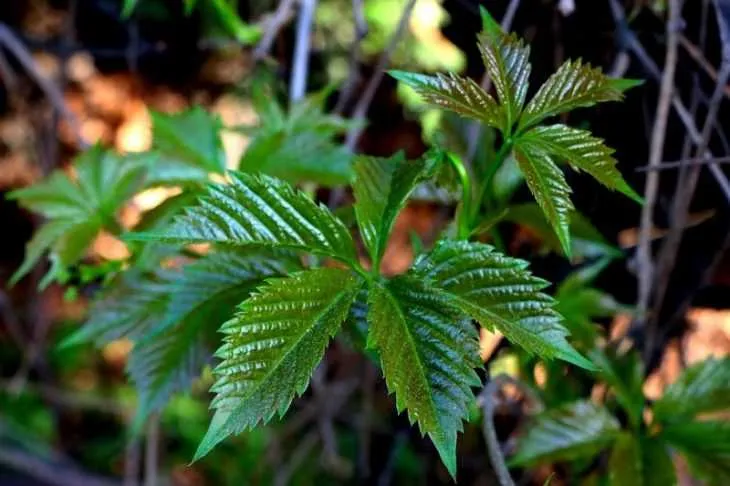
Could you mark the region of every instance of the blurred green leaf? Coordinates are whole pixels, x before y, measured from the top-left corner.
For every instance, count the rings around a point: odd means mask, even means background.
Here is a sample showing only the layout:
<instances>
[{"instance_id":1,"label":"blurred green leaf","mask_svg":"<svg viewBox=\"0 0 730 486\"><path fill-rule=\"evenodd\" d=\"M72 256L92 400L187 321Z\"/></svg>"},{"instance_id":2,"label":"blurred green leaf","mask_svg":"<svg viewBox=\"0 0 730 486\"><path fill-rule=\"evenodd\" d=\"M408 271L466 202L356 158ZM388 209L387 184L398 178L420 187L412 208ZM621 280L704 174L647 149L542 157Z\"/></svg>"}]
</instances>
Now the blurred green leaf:
<instances>
[{"instance_id":1,"label":"blurred green leaf","mask_svg":"<svg viewBox=\"0 0 730 486\"><path fill-rule=\"evenodd\" d=\"M596 348L590 352L589 356L599 369L599 376L612 388L617 400L627 413L630 424L636 431L641 426L645 399L643 391L644 375L643 364L637 352L631 351L621 355L613 348L603 350Z\"/></svg>"},{"instance_id":2,"label":"blurred green leaf","mask_svg":"<svg viewBox=\"0 0 730 486\"><path fill-rule=\"evenodd\" d=\"M690 421L666 426L661 433L661 438L667 441L684 455L693 473L705 480L709 486L725 486L730 483L730 423L726 421Z\"/></svg>"},{"instance_id":3,"label":"blurred green leaf","mask_svg":"<svg viewBox=\"0 0 730 486\"><path fill-rule=\"evenodd\" d=\"M670 486L676 485L676 478L674 470L674 465L665 444L655 439L640 437L628 432L622 432L618 437L612 449L609 462L609 486L651 486L655 485Z\"/></svg>"}]
</instances>

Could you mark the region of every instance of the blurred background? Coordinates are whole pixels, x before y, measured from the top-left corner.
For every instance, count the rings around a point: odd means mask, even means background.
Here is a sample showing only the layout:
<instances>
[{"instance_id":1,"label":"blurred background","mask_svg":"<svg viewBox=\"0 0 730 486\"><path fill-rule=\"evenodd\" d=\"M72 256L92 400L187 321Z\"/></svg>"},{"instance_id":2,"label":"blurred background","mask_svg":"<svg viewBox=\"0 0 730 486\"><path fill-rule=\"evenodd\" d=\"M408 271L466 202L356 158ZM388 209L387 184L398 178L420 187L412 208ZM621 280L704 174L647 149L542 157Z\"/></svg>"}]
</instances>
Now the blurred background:
<instances>
[{"instance_id":1,"label":"blurred background","mask_svg":"<svg viewBox=\"0 0 730 486\"><path fill-rule=\"evenodd\" d=\"M267 106L285 106L292 95L298 21L304 9L313 8L305 92L322 94L317 110L363 121L334 135L338 148L385 157L400 149L414 159L436 141L488 157L496 136L485 129L475 139L463 122L425 106L416 94L382 72L386 67L422 72L453 71L481 80L484 69L474 40L481 27L480 4L532 46L531 92L567 59L581 58L615 76L644 79L643 85L628 92L625 101L571 113L565 120L590 129L615 149L621 172L632 187L644 195L649 173L656 177L649 222L650 247L658 254L669 239L680 238L658 265L651 288L664 290L650 300L658 324L648 349L633 315L641 296L636 274L644 268L636 256L643 208L579 174L567 173L576 207L590 224L574 230L582 249L571 262L557 252L555 241L529 211L513 213L499 230L508 253L531 260L535 274L559 283L584 260L611 255L592 287L598 297L571 315L595 324L606 339L625 339L643 352L645 397L655 400L690 364L730 354L730 203L728 127L727 47L723 43L722 1L685 0L678 23L668 25L666 0L311 0L201 0L190 10L179 0L123 0L7 0L0 3L0 194L25 187L68 165L84 149L97 143L124 154L148 151L153 144L151 112L174 114L197 105L218 116L225 126L254 126ZM7 282L23 261L28 243L41 219L0 196L0 485L203 485L452 484L433 447L397 413L375 366L345 343L334 343L312 387L281 420L226 441L202 461L188 464L209 423L210 370L150 421L141 437L129 435L137 397L124 371L132 343L124 338L100 346L57 346L84 321L89 303L112 268L129 253L123 241L102 232L84 254L79 272L38 290L49 263L42 260L14 287ZM406 269L414 256L414 241L430 245L451 214L449 205L427 196L412 202L398 221L383 267L393 275ZM488 459L477 406L459 443L459 485L498 485ZM482 357L490 374L526 375L536 388L545 387L545 370L540 363L526 362L499 335L482 334ZM677 35L676 71L658 169L648 170L669 31ZM552 484L586 484L602 466L600 457L580 475L558 463L512 471L519 484L543 484L552 473ZM527 412L519 394L506 394L495 411L495 428L505 451L513 451ZM167 187L138 193L119 214L124 226L180 190ZM221 132L227 167L235 167L257 134L245 130ZM563 377L565 395L600 393L600 385L579 374ZM680 484L699 484L676 457ZM511 196L515 204L531 200L525 186ZM687 174L698 168L696 189L687 193ZM719 105L716 122L704 126L710 106ZM264 97L255 98L257 82L270 88ZM326 202L331 192L322 189L318 195ZM706 144L699 158L694 146Z\"/></svg>"}]
</instances>

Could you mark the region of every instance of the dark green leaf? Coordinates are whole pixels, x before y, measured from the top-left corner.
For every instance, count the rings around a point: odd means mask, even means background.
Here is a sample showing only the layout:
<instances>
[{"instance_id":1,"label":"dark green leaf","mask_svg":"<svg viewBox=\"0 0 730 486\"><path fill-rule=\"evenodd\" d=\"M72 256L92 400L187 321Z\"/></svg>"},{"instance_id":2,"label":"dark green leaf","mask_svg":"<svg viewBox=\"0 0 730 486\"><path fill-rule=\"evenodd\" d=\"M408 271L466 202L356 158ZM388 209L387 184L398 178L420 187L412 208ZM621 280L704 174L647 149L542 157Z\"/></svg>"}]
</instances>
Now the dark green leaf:
<instances>
[{"instance_id":1,"label":"dark green leaf","mask_svg":"<svg viewBox=\"0 0 730 486\"><path fill-rule=\"evenodd\" d=\"M391 76L413 88L430 104L455 112L466 117L480 121L490 126L501 129L505 125L503 111L494 99L470 78L463 78L451 73L432 76L401 71L390 71Z\"/></svg>"},{"instance_id":2,"label":"dark green leaf","mask_svg":"<svg viewBox=\"0 0 730 486\"><path fill-rule=\"evenodd\" d=\"M536 145L519 142L515 146L515 154L518 166L525 177L528 186L558 238L562 249L570 259L571 253L570 234L569 230L570 216L574 209L570 197L571 189L565 180L564 175L555 163L551 154Z\"/></svg>"},{"instance_id":3,"label":"dark green leaf","mask_svg":"<svg viewBox=\"0 0 730 486\"><path fill-rule=\"evenodd\" d=\"M621 100L623 91L635 85L624 80L608 78L599 68L594 68L587 64L583 64L581 60L573 61L569 60L562 65L540 88L536 94L527 105L519 124L520 130L533 126L546 118L579 108L592 106L596 103Z\"/></svg>"},{"instance_id":4,"label":"dark green leaf","mask_svg":"<svg viewBox=\"0 0 730 486\"><path fill-rule=\"evenodd\" d=\"M701 422L689 421L668 426L661 432L661 438L676 448L685 456L692 472L712 486L724 486L730 483L730 423L726 421L705 421Z\"/></svg>"},{"instance_id":5,"label":"dark green leaf","mask_svg":"<svg viewBox=\"0 0 730 486\"><path fill-rule=\"evenodd\" d=\"M509 339L529 352L545 358L559 358L591 370L594 366L576 351L566 340L568 332L561 324L561 316L554 310L555 300L540 291L549 285L545 280L533 276L527 269L528 263L522 260L507 257L488 245L478 243L442 241L438 243L431 253L418 259L413 270L417 275L432 281L434 285L453 297L454 304L490 330L497 329Z\"/></svg>"},{"instance_id":6,"label":"dark green leaf","mask_svg":"<svg viewBox=\"0 0 730 486\"><path fill-rule=\"evenodd\" d=\"M205 455L218 443L231 434L237 434L269 420L277 413L283 415L296 395L303 393L315 368L323 356L326 346L346 318L351 304L362 283L348 271L331 268L321 268L293 274L289 278L274 279L241 305L239 313L222 327L225 336L225 344L215 354L224 361L215 369L217 380L212 389L216 394L212 404L216 412L210 427L196 454L196 459Z\"/></svg>"},{"instance_id":7,"label":"dark green leaf","mask_svg":"<svg viewBox=\"0 0 730 486\"><path fill-rule=\"evenodd\" d=\"M560 124L546 126L539 126L523 134L520 138L526 143L541 147L544 151L564 160L573 168L588 173L606 187L612 190L617 190L641 204L643 200L626 182L616 167L616 161L612 154L614 150L604 144L602 139L592 136L589 131L577 129Z\"/></svg>"},{"instance_id":8,"label":"dark green leaf","mask_svg":"<svg viewBox=\"0 0 730 486\"><path fill-rule=\"evenodd\" d=\"M446 296L432 289L419 278L402 276L386 283L374 283L370 288L368 320L370 328L369 343L375 347L380 355L383 371L389 391L395 393L397 411L407 410L411 423L418 422L421 432L429 435L452 477L456 475L456 445L457 433L462 430L462 422L468 415L469 405L474 399L471 388L480 384L474 368L479 365L477 333L469 320L454 307Z\"/></svg>"},{"instance_id":9,"label":"dark green leaf","mask_svg":"<svg viewBox=\"0 0 730 486\"><path fill-rule=\"evenodd\" d=\"M335 258L349 263L357 262L357 255L352 238L346 227L323 205L318 205L305 194L296 190L292 186L271 177L237 173L230 173L231 183L227 185L211 185L197 206L190 208L184 216L177 218L170 228L165 232L131 234L127 236L129 240L160 241L174 243L215 243L230 247L265 247L306 251Z\"/></svg>"},{"instance_id":10,"label":"dark green leaf","mask_svg":"<svg viewBox=\"0 0 730 486\"><path fill-rule=\"evenodd\" d=\"M643 392L644 374L644 368L638 353L631 351L621 355L614 349L608 347L605 351L595 347L590 353L589 357L599 369L600 376L612 389L619 404L623 407L629 418L630 425L637 430L641 423L645 400Z\"/></svg>"},{"instance_id":11,"label":"dark green leaf","mask_svg":"<svg viewBox=\"0 0 730 486\"><path fill-rule=\"evenodd\" d=\"M522 465L558 461L569 461L581 458L592 458L615 441L620 431L619 425L615 418L604 408L587 401L578 401L536 416L519 442L516 454L509 462L514 465Z\"/></svg>"},{"instance_id":12,"label":"dark green leaf","mask_svg":"<svg viewBox=\"0 0 730 486\"><path fill-rule=\"evenodd\" d=\"M394 222L417 183L427 175L427 163L422 159L407 161L401 151L390 158L359 157L355 164L356 181L353 187L356 201L354 207L363 240L372 258L374 267L378 267L383 256Z\"/></svg>"},{"instance_id":13,"label":"dark green leaf","mask_svg":"<svg viewBox=\"0 0 730 486\"><path fill-rule=\"evenodd\" d=\"M622 432L617 438L612 450L609 462L609 486L651 486L655 485L672 486L676 484L676 478L674 470L674 465L664 443L652 438L639 437L629 432Z\"/></svg>"},{"instance_id":14,"label":"dark green leaf","mask_svg":"<svg viewBox=\"0 0 730 486\"><path fill-rule=\"evenodd\" d=\"M709 358L704 361L696 364L686 369L676 382L671 385L665 390L664 394L654 405L654 413L657 420L668 422L681 422L698 414L730 409L730 358Z\"/></svg>"}]
</instances>

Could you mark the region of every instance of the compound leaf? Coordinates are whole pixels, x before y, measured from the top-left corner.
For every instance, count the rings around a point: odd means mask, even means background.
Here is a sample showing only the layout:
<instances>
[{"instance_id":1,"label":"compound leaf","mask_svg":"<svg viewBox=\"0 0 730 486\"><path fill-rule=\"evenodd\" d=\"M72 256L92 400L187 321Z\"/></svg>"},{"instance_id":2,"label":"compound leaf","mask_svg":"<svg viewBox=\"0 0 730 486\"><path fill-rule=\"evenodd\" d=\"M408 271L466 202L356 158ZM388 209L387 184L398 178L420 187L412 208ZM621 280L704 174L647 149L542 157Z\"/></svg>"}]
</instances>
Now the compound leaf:
<instances>
[{"instance_id":1,"label":"compound leaf","mask_svg":"<svg viewBox=\"0 0 730 486\"><path fill-rule=\"evenodd\" d=\"M545 151L565 161L574 169L588 173L607 188L620 191L628 197L642 204L642 199L626 182L616 167L616 160L612 155L614 150L604 144L602 139L592 136L589 131L574 128L561 124L546 126L540 126L532 129L520 136L524 140L528 140L531 145L539 146Z\"/></svg>"},{"instance_id":2,"label":"compound leaf","mask_svg":"<svg viewBox=\"0 0 730 486\"><path fill-rule=\"evenodd\" d=\"M535 96L528 103L520 120L519 129L522 130L535 125L546 118L579 108L592 106L597 103L611 101L620 101L623 97L623 92L640 83L630 80L609 78L599 68L595 68L578 60L573 61L569 60L558 68L539 89Z\"/></svg>"},{"instance_id":3,"label":"compound leaf","mask_svg":"<svg viewBox=\"0 0 730 486\"><path fill-rule=\"evenodd\" d=\"M451 73L432 76L401 71L390 71L390 75L409 86L422 96L428 103L454 112L466 117L480 121L495 128L502 128L505 124L504 119L504 112L497 102L473 80L469 78L464 78Z\"/></svg>"},{"instance_id":4,"label":"compound leaf","mask_svg":"<svg viewBox=\"0 0 730 486\"><path fill-rule=\"evenodd\" d=\"M418 258L413 270L418 275L431 281L438 288L452 297L455 305L490 330L497 329L509 339L529 352L545 358L558 358L592 370L593 365L576 351L566 340L569 331L561 324L562 317L554 310L555 300L540 291L549 285L545 280L533 276L527 269L528 262L505 256L486 244L461 241L443 241L438 243L431 253Z\"/></svg>"},{"instance_id":5,"label":"compound leaf","mask_svg":"<svg viewBox=\"0 0 730 486\"><path fill-rule=\"evenodd\" d=\"M238 313L221 328L226 338L216 355L224 361L214 370L217 378L212 390L216 395L212 403L216 412L210 427L196 454L196 459L203 456L228 435L237 434L258 424L270 420L274 414L284 415L295 395L303 393L315 368L323 356L326 346L346 318L351 304L359 290L360 282L350 271L333 268L322 268L295 273L286 278L272 280L242 304Z\"/></svg>"},{"instance_id":6,"label":"compound leaf","mask_svg":"<svg viewBox=\"0 0 730 486\"><path fill-rule=\"evenodd\" d=\"M554 230L566 255L571 257L570 230L570 216L574 209L570 197L571 189L567 183L562 172L555 163L551 154L538 145L530 143L525 140L519 140L514 149L517 163L525 177L528 187Z\"/></svg>"},{"instance_id":7,"label":"compound leaf","mask_svg":"<svg viewBox=\"0 0 730 486\"><path fill-rule=\"evenodd\" d=\"M621 430L617 421L605 408L586 401L577 401L543 413L535 417L524 436L519 441L516 455L509 461L513 465L523 465L541 462L566 461L592 457L613 443Z\"/></svg>"},{"instance_id":8,"label":"compound leaf","mask_svg":"<svg viewBox=\"0 0 730 486\"><path fill-rule=\"evenodd\" d=\"M349 231L325 206L317 204L306 195L284 182L267 176L231 172L229 184L212 184L197 205L188 209L186 214L175 219L170 228L163 232L128 234L128 240L151 241L160 241L172 243L214 243L229 247L263 247L306 251L335 258L350 263L357 261L355 246Z\"/></svg>"},{"instance_id":9,"label":"compound leaf","mask_svg":"<svg viewBox=\"0 0 730 486\"><path fill-rule=\"evenodd\" d=\"M730 358L709 358L686 369L675 382L666 389L663 395L654 405L654 415L658 420L668 422L680 422L701 413L706 413L730 409Z\"/></svg>"},{"instance_id":10,"label":"compound leaf","mask_svg":"<svg viewBox=\"0 0 730 486\"><path fill-rule=\"evenodd\" d=\"M418 422L421 432L430 436L451 476L456 477L456 439L474 398L471 388L480 384L474 368L479 365L477 332L469 320L451 304L447 296L432 289L422 279L409 275L398 277L386 283L374 283L369 288L368 319L370 328L368 343L378 351L389 392L395 393L397 411L407 410L411 423Z\"/></svg>"},{"instance_id":11,"label":"compound leaf","mask_svg":"<svg viewBox=\"0 0 730 486\"><path fill-rule=\"evenodd\" d=\"M677 449L684 455L693 473L700 478L705 480L709 486L718 486L730 484L730 424L726 421L690 421L670 425L663 429L660 437Z\"/></svg>"}]
</instances>

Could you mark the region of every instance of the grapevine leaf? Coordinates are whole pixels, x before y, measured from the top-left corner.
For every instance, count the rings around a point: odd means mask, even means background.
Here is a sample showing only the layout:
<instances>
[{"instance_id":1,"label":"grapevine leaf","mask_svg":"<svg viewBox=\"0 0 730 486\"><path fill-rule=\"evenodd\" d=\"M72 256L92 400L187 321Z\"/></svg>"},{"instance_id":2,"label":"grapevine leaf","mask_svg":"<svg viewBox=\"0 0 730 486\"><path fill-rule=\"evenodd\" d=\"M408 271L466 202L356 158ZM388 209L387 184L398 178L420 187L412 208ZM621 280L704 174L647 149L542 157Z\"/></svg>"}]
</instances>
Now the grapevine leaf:
<instances>
[{"instance_id":1,"label":"grapevine leaf","mask_svg":"<svg viewBox=\"0 0 730 486\"><path fill-rule=\"evenodd\" d=\"M384 253L395 220L417 183L427 175L427 164L424 159L407 161L401 151L389 158L359 157L355 164L356 181L353 187L356 201L354 207L359 227L365 244L373 261L373 267L378 267Z\"/></svg>"},{"instance_id":2,"label":"grapevine leaf","mask_svg":"<svg viewBox=\"0 0 730 486\"><path fill-rule=\"evenodd\" d=\"M462 430L462 422L467 416L474 397L471 388L480 384L474 368L479 365L477 332L468 319L452 305L446 296L432 289L421 279L410 276L400 276L386 283L375 283L370 286L368 321L370 326L369 344L378 350L388 390L395 394L398 413L407 410L411 423L418 422L421 432L430 436L452 478L456 473L456 445L457 433Z\"/></svg>"},{"instance_id":3,"label":"grapevine leaf","mask_svg":"<svg viewBox=\"0 0 730 486\"><path fill-rule=\"evenodd\" d=\"M654 414L658 420L668 422L680 422L698 414L719 411L728 409L730 402L730 358L710 358L686 369L676 382L671 385L665 390L664 394L654 405Z\"/></svg>"},{"instance_id":4,"label":"grapevine leaf","mask_svg":"<svg viewBox=\"0 0 730 486\"><path fill-rule=\"evenodd\" d=\"M592 106L599 102L618 101L622 99L624 91L640 83L634 80L616 79L609 78L598 68L594 68L580 60L573 61L569 60L559 67L557 71L550 76L527 105L519 123L519 130L523 130L535 125L546 118L579 108Z\"/></svg>"},{"instance_id":5,"label":"grapevine leaf","mask_svg":"<svg viewBox=\"0 0 730 486\"><path fill-rule=\"evenodd\" d=\"M709 486L718 486L730 484L730 424L726 421L690 421L671 425L664 428L661 434L661 438L669 443L684 455L693 473L706 481Z\"/></svg>"},{"instance_id":6,"label":"grapevine leaf","mask_svg":"<svg viewBox=\"0 0 730 486\"><path fill-rule=\"evenodd\" d=\"M565 461L592 457L613 443L621 430L617 421L605 408L586 401L577 401L543 413L535 417L526 433L519 442L516 454L509 462L513 465L526 465L540 462Z\"/></svg>"},{"instance_id":7,"label":"grapevine leaf","mask_svg":"<svg viewBox=\"0 0 730 486\"><path fill-rule=\"evenodd\" d=\"M75 180L61 170L56 170L45 180L28 187L11 192L7 198L17 201L24 208L39 213L48 219L28 245L24 262L11 279L11 283L16 283L29 272L45 252L49 249L54 266L44 281L50 281L79 260L100 231L105 227L115 231L117 227L116 214L125 202L142 184L149 158L120 157L95 146L80 156L74 163L76 175Z\"/></svg>"},{"instance_id":8,"label":"grapevine leaf","mask_svg":"<svg viewBox=\"0 0 730 486\"><path fill-rule=\"evenodd\" d=\"M173 243L214 243L228 247L265 247L306 251L335 258L348 263L357 262L357 257L353 240L347 229L325 206L317 204L306 195L284 182L267 176L230 172L231 183L211 185L197 206L189 208L183 216L176 218L170 228L163 232L128 234L127 239L135 241L159 241Z\"/></svg>"},{"instance_id":9,"label":"grapevine leaf","mask_svg":"<svg viewBox=\"0 0 730 486\"><path fill-rule=\"evenodd\" d=\"M494 99L475 82L469 78L464 78L451 73L432 76L401 71L389 71L391 76L409 86L422 96L428 103L454 112L466 117L480 121L495 128L501 128L505 125L503 111Z\"/></svg>"},{"instance_id":10,"label":"grapevine leaf","mask_svg":"<svg viewBox=\"0 0 730 486\"><path fill-rule=\"evenodd\" d=\"M519 117L525 102L531 68L529 61L530 47L514 34L505 34L494 21L485 26L485 30L479 35L478 48L481 54L486 70L494 85L501 105L504 111L505 120L502 129L504 133L511 134L513 125Z\"/></svg>"},{"instance_id":11,"label":"grapevine leaf","mask_svg":"<svg viewBox=\"0 0 730 486\"><path fill-rule=\"evenodd\" d=\"M570 235L569 229L570 223L570 215L574 208L570 199L571 188L567 183L561 171L555 163L551 155L538 145L527 143L523 140L519 140L515 147L515 154L518 165L525 177L528 187L554 230L566 255L570 258L571 254Z\"/></svg>"},{"instance_id":12,"label":"grapevine leaf","mask_svg":"<svg viewBox=\"0 0 730 486\"><path fill-rule=\"evenodd\" d=\"M216 411L210 427L196 453L196 459L201 458L228 435L237 434L258 424L269 421L274 414L284 415L295 395L303 393L315 368L323 356L326 346L347 316L350 306L360 287L360 281L348 271L332 268L322 268L295 273L286 278L272 280L242 304L238 313L221 328L226 340L216 354L224 361L215 369L217 380L212 389L216 394L212 404Z\"/></svg>"},{"instance_id":13,"label":"grapevine leaf","mask_svg":"<svg viewBox=\"0 0 730 486\"><path fill-rule=\"evenodd\" d=\"M559 358L588 369L594 369L593 365L570 345L565 339L569 332L561 324L561 316L554 310L555 300L540 291L549 285L545 280L533 276L527 269L528 262L505 256L487 244L464 242L443 241L438 243L431 253L418 258L413 270L416 274L428 279L442 291L451 296L455 305L490 330L497 329L509 339L529 352L545 358Z\"/></svg>"},{"instance_id":14,"label":"grapevine leaf","mask_svg":"<svg viewBox=\"0 0 730 486\"><path fill-rule=\"evenodd\" d=\"M609 461L609 486L650 486L655 484L665 486L672 486L676 484L676 478L672 461L665 444L657 439L638 436L628 432L622 432L617 438L612 449Z\"/></svg>"},{"instance_id":15,"label":"grapevine leaf","mask_svg":"<svg viewBox=\"0 0 730 486\"><path fill-rule=\"evenodd\" d=\"M641 204L643 200L626 182L616 167L616 160L612 155L614 150L605 145L602 139L592 136L589 131L574 128L561 124L545 126L539 126L523 134L520 138L532 145L541 147L545 152L564 160L576 170L585 171L609 189L619 191Z\"/></svg>"}]
</instances>

